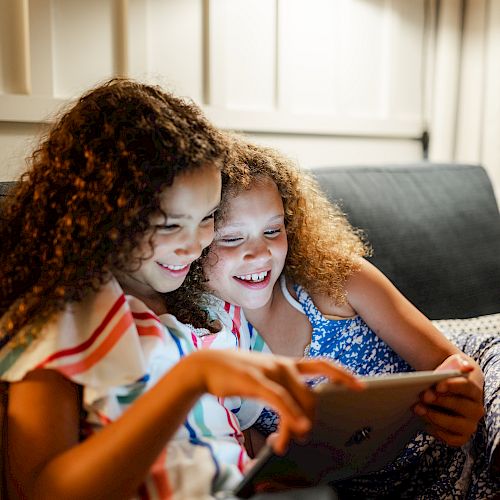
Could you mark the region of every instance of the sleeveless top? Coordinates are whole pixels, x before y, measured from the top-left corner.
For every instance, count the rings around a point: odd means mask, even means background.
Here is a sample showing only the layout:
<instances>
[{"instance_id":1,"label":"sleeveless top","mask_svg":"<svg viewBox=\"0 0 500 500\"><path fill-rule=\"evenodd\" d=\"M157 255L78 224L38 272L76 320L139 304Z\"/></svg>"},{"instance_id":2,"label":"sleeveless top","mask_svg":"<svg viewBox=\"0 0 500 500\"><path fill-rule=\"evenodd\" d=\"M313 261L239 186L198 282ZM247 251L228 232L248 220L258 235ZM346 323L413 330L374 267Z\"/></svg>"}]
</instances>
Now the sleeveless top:
<instances>
[{"instance_id":1,"label":"sleeveless top","mask_svg":"<svg viewBox=\"0 0 500 500\"><path fill-rule=\"evenodd\" d=\"M500 315L491 315L486 329L483 321L469 320L433 321L434 325L455 345L479 364L485 375L484 404L486 412L475 433L466 445L459 448L452 447L424 432L420 432L410 441L397 459L380 471L334 483L339 497L345 500L363 498L392 498L418 500L486 500L499 498L500 484L500 474L495 476L490 472L491 458L500 445ZM301 286L294 285L297 301L290 295L283 275L280 279L281 291L288 302L299 311L306 314L312 326L311 344L306 349L306 356L312 357L325 356L340 363L358 375L373 375L413 370L410 366L374 333L359 316L342 319L327 319L317 308L308 294ZM240 314L241 336L248 336L253 351L272 352L256 329ZM278 417L272 409L265 408L254 426L265 435L276 430ZM225 305L228 310L233 306Z\"/></svg>"},{"instance_id":2,"label":"sleeveless top","mask_svg":"<svg viewBox=\"0 0 500 500\"><path fill-rule=\"evenodd\" d=\"M311 343L307 346L304 354L308 357L327 357L341 364L357 375L365 376L386 373L393 373L414 370L399 355L374 333L359 315L350 318L334 319L326 318L315 305L307 292L299 285L294 285L294 290L297 296L297 301L287 289L285 277L281 275L280 280L281 292L291 306L307 316L312 326ZM271 408L265 408L256 423L256 428L266 436L277 430L278 419L276 413ZM266 352L271 351L256 329L248 322L252 350Z\"/></svg>"},{"instance_id":3,"label":"sleeveless top","mask_svg":"<svg viewBox=\"0 0 500 500\"><path fill-rule=\"evenodd\" d=\"M0 350L0 379L10 382L19 381L30 371L37 368L54 369L83 388L82 440L120 417L136 398L149 389L184 356L199 349L250 349L246 337L241 340L238 331L225 328L215 334L183 324L170 314L156 315L139 299L124 294L118 282L114 278L97 292L89 294L82 302L70 304L43 328L39 335L29 343L12 349L8 345ZM252 425L262 410L260 403L235 397L220 398L206 393L194 406L181 426L152 466L150 473L138 494L139 498L203 499L212 498L212 492L234 487L241 479L248 457L244 448L242 430ZM222 324L227 324L222 308L214 312L215 319L219 313ZM231 314L237 319L238 310Z\"/></svg>"}]
</instances>

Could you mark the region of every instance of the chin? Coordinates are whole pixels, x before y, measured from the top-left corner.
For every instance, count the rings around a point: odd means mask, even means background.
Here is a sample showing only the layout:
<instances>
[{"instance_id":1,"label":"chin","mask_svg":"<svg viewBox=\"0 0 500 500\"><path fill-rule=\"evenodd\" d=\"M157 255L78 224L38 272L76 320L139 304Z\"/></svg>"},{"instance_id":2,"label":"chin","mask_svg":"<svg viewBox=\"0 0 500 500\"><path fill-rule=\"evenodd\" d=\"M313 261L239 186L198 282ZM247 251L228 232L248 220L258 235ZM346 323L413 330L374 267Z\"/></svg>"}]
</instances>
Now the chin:
<instances>
[{"instance_id":1,"label":"chin","mask_svg":"<svg viewBox=\"0 0 500 500\"><path fill-rule=\"evenodd\" d=\"M181 281L177 283L172 283L166 284L161 287L157 288L157 292L164 294L172 292L180 288L183 283L183 281Z\"/></svg>"},{"instance_id":2,"label":"chin","mask_svg":"<svg viewBox=\"0 0 500 500\"><path fill-rule=\"evenodd\" d=\"M265 306L271 299L271 297L268 297L257 300L247 300L241 301L241 305L242 309L254 310L259 309Z\"/></svg>"}]
</instances>

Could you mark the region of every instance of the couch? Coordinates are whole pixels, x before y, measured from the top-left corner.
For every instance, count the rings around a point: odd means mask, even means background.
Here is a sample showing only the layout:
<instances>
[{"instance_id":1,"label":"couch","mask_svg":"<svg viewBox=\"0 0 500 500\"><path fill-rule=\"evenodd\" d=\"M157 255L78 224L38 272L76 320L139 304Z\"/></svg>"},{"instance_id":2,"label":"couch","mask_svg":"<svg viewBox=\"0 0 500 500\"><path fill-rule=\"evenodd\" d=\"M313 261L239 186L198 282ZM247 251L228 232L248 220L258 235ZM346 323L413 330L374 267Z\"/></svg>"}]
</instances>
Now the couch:
<instances>
[{"instance_id":1,"label":"couch","mask_svg":"<svg viewBox=\"0 0 500 500\"><path fill-rule=\"evenodd\" d=\"M500 313L500 214L489 177L483 167L470 165L420 163L402 166L340 167L315 168L312 172L329 198L340 205L354 226L362 229L373 249L371 260L398 288L409 299L431 319L467 318Z\"/></svg>"},{"instance_id":2,"label":"couch","mask_svg":"<svg viewBox=\"0 0 500 500\"><path fill-rule=\"evenodd\" d=\"M329 199L340 205L353 226L362 229L374 252L370 259L395 285L398 289L462 350L479 362L485 374L485 405L488 415L486 425L489 439L485 445L493 471L500 476L500 381L500 213L490 180L484 168L474 165L420 163L408 165L398 165L314 168L312 172ZM496 341L484 341L488 337Z\"/></svg>"}]
</instances>

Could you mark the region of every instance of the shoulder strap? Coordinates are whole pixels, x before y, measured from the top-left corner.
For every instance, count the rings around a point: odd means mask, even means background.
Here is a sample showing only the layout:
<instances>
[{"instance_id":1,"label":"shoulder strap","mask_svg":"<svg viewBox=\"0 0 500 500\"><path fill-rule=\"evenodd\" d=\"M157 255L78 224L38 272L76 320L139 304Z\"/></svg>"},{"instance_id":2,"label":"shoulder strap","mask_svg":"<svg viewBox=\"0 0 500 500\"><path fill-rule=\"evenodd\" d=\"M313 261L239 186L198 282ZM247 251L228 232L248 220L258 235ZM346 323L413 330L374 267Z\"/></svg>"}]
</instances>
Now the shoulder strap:
<instances>
[{"instance_id":1,"label":"shoulder strap","mask_svg":"<svg viewBox=\"0 0 500 500\"><path fill-rule=\"evenodd\" d=\"M292 296L287 287L285 275L281 275L280 278L280 288L282 293L284 297L291 306L300 312L304 314L305 314L302 305ZM295 285L294 288L295 290Z\"/></svg>"}]
</instances>

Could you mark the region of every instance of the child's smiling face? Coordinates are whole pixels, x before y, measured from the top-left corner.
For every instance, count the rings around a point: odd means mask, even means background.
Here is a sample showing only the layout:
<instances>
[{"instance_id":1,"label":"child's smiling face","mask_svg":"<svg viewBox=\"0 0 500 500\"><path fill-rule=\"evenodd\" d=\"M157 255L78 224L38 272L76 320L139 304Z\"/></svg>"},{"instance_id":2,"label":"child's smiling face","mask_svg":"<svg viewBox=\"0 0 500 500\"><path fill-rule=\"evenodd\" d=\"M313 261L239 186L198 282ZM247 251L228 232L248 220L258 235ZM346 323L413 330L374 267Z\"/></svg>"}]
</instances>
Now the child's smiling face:
<instances>
[{"instance_id":1,"label":"child's smiling face","mask_svg":"<svg viewBox=\"0 0 500 500\"><path fill-rule=\"evenodd\" d=\"M165 189L161 196L161 208L167 215L167 219L160 213L154 214L150 222L155 231L152 241L153 252L151 252L148 234L136 251L144 258L139 269L128 273L123 278L128 292L140 298L170 292L181 286L193 261L200 257L202 250L212 242L214 234L214 214L220 202L221 190L221 174L217 167L210 164L200 169L178 175L171 186Z\"/></svg>"},{"instance_id":2,"label":"child's smiling face","mask_svg":"<svg viewBox=\"0 0 500 500\"><path fill-rule=\"evenodd\" d=\"M209 280L208 286L219 298L247 309L257 309L267 304L271 299L273 288L284 267L288 247L284 221L284 210L281 197L275 183L269 179L264 178L255 183L249 190L242 191L229 200L226 212L226 218L217 230L208 261L205 265L205 274Z\"/></svg>"}]
</instances>

